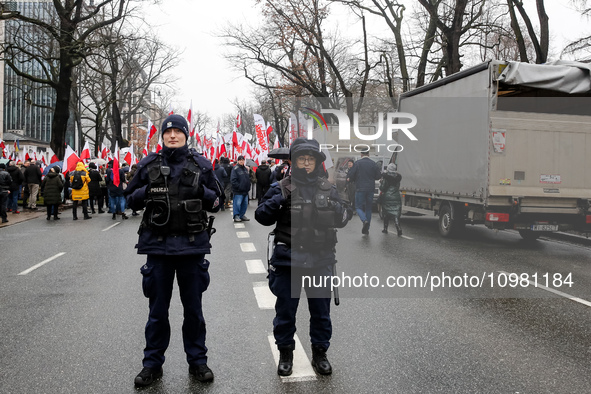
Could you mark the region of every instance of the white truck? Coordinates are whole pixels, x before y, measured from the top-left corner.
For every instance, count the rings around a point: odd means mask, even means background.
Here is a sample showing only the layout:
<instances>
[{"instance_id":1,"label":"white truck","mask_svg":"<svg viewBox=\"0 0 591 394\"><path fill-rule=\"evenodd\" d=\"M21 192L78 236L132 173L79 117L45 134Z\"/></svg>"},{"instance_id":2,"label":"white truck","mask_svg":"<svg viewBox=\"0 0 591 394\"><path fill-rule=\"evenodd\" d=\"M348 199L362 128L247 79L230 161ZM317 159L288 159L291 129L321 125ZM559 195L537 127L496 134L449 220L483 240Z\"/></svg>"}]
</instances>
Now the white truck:
<instances>
[{"instance_id":1,"label":"white truck","mask_svg":"<svg viewBox=\"0 0 591 394\"><path fill-rule=\"evenodd\" d=\"M573 62L557 62L553 64L537 65L493 60L400 95L398 111L416 115L417 123L411 130L418 140L412 141L399 134L398 139L404 148L402 152L392 154L391 162L396 162L402 177L403 211L438 215L441 236L452 236L469 224L483 224L492 229L515 229L526 239L536 239L543 233L570 230L591 232L591 65Z\"/></svg>"}]
</instances>

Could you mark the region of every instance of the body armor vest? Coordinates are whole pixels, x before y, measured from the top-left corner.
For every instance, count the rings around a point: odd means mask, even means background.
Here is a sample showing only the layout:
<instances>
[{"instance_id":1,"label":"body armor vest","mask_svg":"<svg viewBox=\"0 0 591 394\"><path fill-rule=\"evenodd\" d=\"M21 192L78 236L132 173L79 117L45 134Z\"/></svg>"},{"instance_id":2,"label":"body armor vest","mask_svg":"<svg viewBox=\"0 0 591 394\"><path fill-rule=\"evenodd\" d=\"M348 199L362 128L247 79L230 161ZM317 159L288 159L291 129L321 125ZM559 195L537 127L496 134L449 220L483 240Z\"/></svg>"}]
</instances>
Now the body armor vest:
<instances>
[{"instance_id":1,"label":"body armor vest","mask_svg":"<svg viewBox=\"0 0 591 394\"><path fill-rule=\"evenodd\" d=\"M288 202L287 206L283 209L275 229L275 242L282 242L294 248L310 251L325 249L333 249L337 242L335 224L335 204L330 201L330 196L332 185L326 178L318 178L317 185L317 190L312 200L306 200L302 198L296 185L291 182L291 176L279 182L283 196Z\"/></svg>"},{"instance_id":2,"label":"body armor vest","mask_svg":"<svg viewBox=\"0 0 591 394\"><path fill-rule=\"evenodd\" d=\"M207 214L202 208L202 200L197 197L201 172L192 155L189 155L180 176L170 182L170 168L162 165L162 156L147 165L149 182L146 193L146 208L143 216L142 225L151 229L155 234L163 236L185 235L196 234L207 229Z\"/></svg>"}]
</instances>

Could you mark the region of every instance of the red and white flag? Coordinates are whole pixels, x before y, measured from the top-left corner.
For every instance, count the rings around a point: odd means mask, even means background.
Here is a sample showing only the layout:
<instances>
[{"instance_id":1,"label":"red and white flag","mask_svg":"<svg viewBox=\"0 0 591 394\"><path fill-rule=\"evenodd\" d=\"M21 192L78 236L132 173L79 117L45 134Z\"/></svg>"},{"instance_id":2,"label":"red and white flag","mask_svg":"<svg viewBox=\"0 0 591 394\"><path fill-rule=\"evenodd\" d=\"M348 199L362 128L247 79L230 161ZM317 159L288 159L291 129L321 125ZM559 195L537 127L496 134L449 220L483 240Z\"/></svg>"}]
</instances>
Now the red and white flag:
<instances>
[{"instance_id":1,"label":"red and white flag","mask_svg":"<svg viewBox=\"0 0 591 394\"><path fill-rule=\"evenodd\" d=\"M169 107L169 111L168 115L173 115L174 113L172 106L172 104L170 104Z\"/></svg>"},{"instance_id":2,"label":"red and white flag","mask_svg":"<svg viewBox=\"0 0 591 394\"><path fill-rule=\"evenodd\" d=\"M47 151L48 156L51 164L52 163L59 161L59 159L56 154L55 154L51 148L48 148Z\"/></svg>"},{"instance_id":3,"label":"red and white flag","mask_svg":"<svg viewBox=\"0 0 591 394\"><path fill-rule=\"evenodd\" d=\"M91 156L90 154L90 150L88 141L86 141L83 149L80 156L80 160L90 160Z\"/></svg>"},{"instance_id":4,"label":"red and white flag","mask_svg":"<svg viewBox=\"0 0 591 394\"><path fill-rule=\"evenodd\" d=\"M148 119L148 129L149 133L148 136L148 140L149 142L156 133L157 133L157 129L150 119Z\"/></svg>"},{"instance_id":5,"label":"red and white flag","mask_svg":"<svg viewBox=\"0 0 591 394\"><path fill-rule=\"evenodd\" d=\"M161 137L160 136L157 144L154 149L154 152L158 153L162 148L163 144Z\"/></svg>"},{"instance_id":6,"label":"red and white flag","mask_svg":"<svg viewBox=\"0 0 591 394\"><path fill-rule=\"evenodd\" d=\"M101 158L106 160L108 157L109 151L105 144L103 142L101 145Z\"/></svg>"},{"instance_id":7,"label":"red and white flag","mask_svg":"<svg viewBox=\"0 0 591 394\"><path fill-rule=\"evenodd\" d=\"M256 135L256 140L260 148L260 152L263 156L267 155L269 150L268 145L268 139L266 131L266 124L262 116L258 114L253 114L254 118Z\"/></svg>"},{"instance_id":8,"label":"red and white flag","mask_svg":"<svg viewBox=\"0 0 591 394\"><path fill-rule=\"evenodd\" d=\"M132 143L129 149L124 158L124 161L128 163L130 166L135 163L135 159L134 148L133 143Z\"/></svg>"},{"instance_id":9,"label":"red and white flag","mask_svg":"<svg viewBox=\"0 0 591 394\"><path fill-rule=\"evenodd\" d=\"M79 158L73 149L68 145L67 144L66 149L64 156L63 164L62 173L67 173L67 172L75 170L76 166L76 165L80 160Z\"/></svg>"},{"instance_id":10,"label":"red and white flag","mask_svg":"<svg viewBox=\"0 0 591 394\"><path fill-rule=\"evenodd\" d=\"M236 128L239 128L241 126L242 122L240 113L238 113L237 117Z\"/></svg>"},{"instance_id":11,"label":"red and white flag","mask_svg":"<svg viewBox=\"0 0 591 394\"><path fill-rule=\"evenodd\" d=\"M120 153L118 145L118 141L116 141L115 152L114 150L113 167L112 169L113 173L113 184L117 187L118 187L120 183L119 168L120 168L119 161Z\"/></svg>"}]
</instances>

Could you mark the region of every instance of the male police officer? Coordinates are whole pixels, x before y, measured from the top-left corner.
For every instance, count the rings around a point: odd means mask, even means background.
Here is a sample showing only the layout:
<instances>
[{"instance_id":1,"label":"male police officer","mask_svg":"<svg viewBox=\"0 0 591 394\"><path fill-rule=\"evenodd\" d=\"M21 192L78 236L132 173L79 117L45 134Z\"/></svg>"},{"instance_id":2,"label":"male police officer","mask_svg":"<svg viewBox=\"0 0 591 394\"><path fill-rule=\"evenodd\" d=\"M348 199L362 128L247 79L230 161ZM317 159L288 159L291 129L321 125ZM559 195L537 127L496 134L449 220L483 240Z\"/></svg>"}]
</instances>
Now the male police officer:
<instances>
[{"instance_id":1,"label":"male police officer","mask_svg":"<svg viewBox=\"0 0 591 394\"><path fill-rule=\"evenodd\" d=\"M332 368L326 356L332 333L330 314L330 279L327 287L316 288L304 279L314 277L324 279L332 277L335 262L336 228L344 227L352 215L351 210L343 206L335 187L324 178L322 164L326 157L319 149L319 142L298 137L292 144L290 154L292 165L292 175L272 185L255 212L256 221L264 225L271 225L276 223L274 244L274 251L269 263L269 286L273 294L277 297L275 306L276 314L273 323L275 340L280 353L278 375L286 376L292 374L296 314L301 290L304 286L307 295L310 314L310 334L313 358L312 365L317 373L327 375L332 373Z\"/></svg>"},{"instance_id":2,"label":"male police officer","mask_svg":"<svg viewBox=\"0 0 591 394\"><path fill-rule=\"evenodd\" d=\"M162 366L165 360L164 354L169 344L170 332L168 313L173 287L174 276L176 275L184 311L184 322L182 328L184 347L189 365L189 373L202 382L213 381L213 372L208 368L205 343L206 331L201 302L203 292L207 289L210 279L208 271L209 261L203 257L210 252L211 246L209 242L211 228L205 211L216 212L223 201L221 188L213 173L211 163L186 145L189 134L187 121L181 116L172 114L164 120L162 127L163 148L158 154L152 153L140 162L136 173L125 192L131 209L139 210L145 207L137 248L139 254L147 254L147 263L141 268L144 295L149 299L149 318L145 328L146 346L144 351L143 368L134 380L137 386L148 386L163 375Z\"/></svg>"}]
</instances>

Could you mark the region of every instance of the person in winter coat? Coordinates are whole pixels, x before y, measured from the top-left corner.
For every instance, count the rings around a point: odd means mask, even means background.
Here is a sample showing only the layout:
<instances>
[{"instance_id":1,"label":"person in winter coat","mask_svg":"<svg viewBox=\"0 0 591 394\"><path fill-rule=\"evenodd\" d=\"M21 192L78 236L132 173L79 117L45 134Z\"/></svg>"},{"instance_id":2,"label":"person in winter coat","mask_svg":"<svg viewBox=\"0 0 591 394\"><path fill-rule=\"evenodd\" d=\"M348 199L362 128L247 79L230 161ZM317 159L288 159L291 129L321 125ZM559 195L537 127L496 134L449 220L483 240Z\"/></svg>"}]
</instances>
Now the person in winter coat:
<instances>
[{"instance_id":1,"label":"person in winter coat","mask_svg":"<svg viewBox=\"0 0 591 394\"><path fill-rule=\"evenodd\" d=\"M225 203L223 208L229 208L230 204L232 200L232 186L230 178L231 174L233 168L228 157L222 157L220 160L220 166L223 167L227 175L226 177L221 179L218 176L218 179L222 185L224 189Z\"/></svg>"},{"instance_id":2,"label":"person in winter coat","mask_svg":"<svg viewBox=\"0 0 591 394\"><path fill-rule=\"evenodd\" d=\"M210 263L205 257L211 250L209 225L213 223L208 219L207 212L217 212L223 201L222 187L214 175L211 163L194 149L188 147L189 127L183 116L172 114L165 119L161 127L164 146L160 152L150 154L138 164L138 170L125 192L131 209L144 209L137 246L138 253L147 255L146 263L140 269L144 294L149 300L149 317L145 329L146 346L144 350L143 369L135 378L135 386L150 386L163 375L162 367L171 336L171 326L169 320L169 310L175 275L184 312L182 338L190 373L200 382L214 381L214 373L207 365L206 324L202 308L202 298L209 285L210 278L208 270Z\"/></svg>"},{"instance_id":3,"label":"person in winter coat","mask_svg":"<svg viewBox=\"0 0 591 394\"><path fill-rule=\"evenodd\" d=\"M18 199L21 193L22 185L24 178L23 174L20 168L16 166L14 161L10 160L8 164L7 171L10 175L12 179L12 182L10 188L10 192L9 199L7 207L7 211L16 214L21 214L18 210Z\"/></svg>"},{"instance_id":4,"label":"person in winter coat","mask_svg":"<svg viewBox=\"0 0 591 394\"><path fill-rule=\"evenodd\" d=\"M265 161L263 164L259 165L256 171L256 178L257 182L256 183L258 201L259 205L263 197L266 193L270 187L271 181L271 170L269 166Z\"/></svg>"},{"instance_id":5,"label":"person in winter coat","mask_svg":"<svg viewBox=\"0 0 591 394\"><path fill-rule=\"evenodd\" d=\"M399 220L400 216L401 216L402 202L401 194L399 189L402 176L397 171L397 164L392 163L387 166L387 170L380 182L380 186L379 188L382 193L382 210L384 218L384 226L383 233L388 233L388 227L390 219L393 219L396 227L398 236L402 236L402 231Z\"/></svg>"},{"instance_id":6,"label":"person in winter coat","mask_svg":"<svg viewBox=\"0 0 591 394\"><path fill-rule=\"evenodd\" d=\"M224 183L227 179L228 183L230 178L226 170L222 165L221 162L224 158L221 158L219 163L217 162L215 163L215 167L214 172L216 177L222 186L224 186ZM221 211L225 211L225 206L221 206ZM225 196L226 199L229 196Z\"/></svg>"},{"instance_id":7,"label":"person in winter coat","mask_svg":"<svg viewBox=\"0 0 591 394\"><path fill-rule=\"evenodd\" d=\"M376 163L369 158L369 152L361 152L361 159L356 161L353 166L349 171L347 177L347 182L355 182L355 205L356 211L362 223L362 234L368 235L371 223L373 198L375 187L375 181L381 178L381 169Z\"/></svg>"},{"instance_id":8,"label":"person in winter coat","mask_svg":"<svg viewBox=\"0 0 591 394\"><path fill-rule=\"evenodd\" d=\"M89 185L89 203L91 210L92 214L96 213L94 206L95 201L97 202L98 210L98 214L104 213L101 206L98 202L102 194L100 186L100 182L102 181L102 177L98 171L95 163L89 163L89 174L90 180Z\"/></svg>"},{"instance_id":9,"label":"person in winter coat","mask_svg":"<svg viewBox=\"0 0 591 394\"><path fill-rule=\"evenodd\" d=\"M0 163L0 216L2 219L2 223L8 222L7 218L6 209L8 198L11 192L9 191L12 180L10 174L6 170L6 166L4 163Z\"/></svg>"},{"instance_id":10,"label":"person in winter coat","mask_svg":"<svg viewBox=\"0 0 591 394\"><path fill-rule=\"evenodd\" d=\"M327 375L332 373L332 367L326 356L332 334L332 326L330 314L331 290L330 286L315 286L310 283L322 283L322 279L333 276L333 267L336 262L335 247L337 242L336 229L344 227L352 216L352 211L345 206L340 199L336 187L323 177L322 163L327 157L320 151L318 141L301 137L293 141L290 150L290 157L293 165L291 175L272 185L255 212L255 219L263 225L269 226L275 224L273 247L273 252L269 262L269 288L276 297L275 309L276 315L273 321L273 332L280 355L277 373L283 377L292 374L293 360L293 351L295 347L296 316L302 287L306 290L308 307L310 314L310 337L312 348L312 366L318 374ZM304 278L311 279L315 282L306 282Z\"/></svg>"},{"instance_id":11,"label":"person in winter coat","mask_svg":"<svg viewBox=\"0 0 591 394\"><path fill-rule=\"evenodd\" d=\"M90 178L83 162L78 162L75 171L70 173L70 185L75 186L73 182L75 177L80 176L82 180L82 187L79 189L72 188L73 214L73 220L78 220L77 213L77 207L79 202L81 202L84 220L92 219L88 212L89 189L88 185L90 181Z\"/></svg>"},{"instance_id":12,"label":"person in winter coat","mask_svg":"<svg viewBox=\"0 0 591 394\"><path fill-rule=\"evenodd\" d=\"M133 164L129 170L130 171L126 172L126 178L128 184L131 180L132 180L135 175L137 171L137 164ZM136 210L133 210L132 208L132 216L137 216L139 215Z\"/></svg>"},{"instance_id":13,"label":"person in winter coat","mask_svg":"<svg viewBox=\"0 0 591 394\"><path fill-rule=\"evenodd\" d=\"M112 219L116 221L117 215L121 215L124 220L129 218L125 213L126 205L126 201L124 197L124 187L126 176L125 170L122 168L118 168L119 176L119 184L115 185L114 180L113 173L113 168L109 168L107 171L107 177L106 181L109 194L110 209L112 213Z\"/></svg>"},{"instance_id":14,"label":"person in winter coat","mask_svg":"<svg viewBox=\"0 0 591 394\"><path fill-rule=\"evenodd\" d=\"M58 205L62 202L61 192L63 188L63 183L60 176L56 171L56 167L52 167L42 181L42 185L44 200L47 210L47 220L50 220L53 214L54 220L59 220L58 213Z\"/></svg>"},{"instance_id":15,"label":"person in winter coat","mask_svg":"<svg viewBox=\"0 0 591 394\"><path fill-rule=\"evenodd\" d=\"M245 166L245 160L244 156L239 156L236 165L233 169L231 175L232 192L234 196L233 205L233 218L235 222L248 221L250 220L245 215L248 205L248 193L251 187L251 181L249 173L249 168Z\"/></svg>"},{"instance_id":16,"label":"person in winter coat","mask_svg":"<svg viewBox=\"0 0 591 394\"><path fill-rule=\"evenodd\" d=\"M42 180L42 174L40 169L34 160L32 160L29 165L24 172L24 182L28 185L29 193L29 199L28 208L32 210L37 210L37 201L39 190Z\"/></svg>"}]
</instances>

